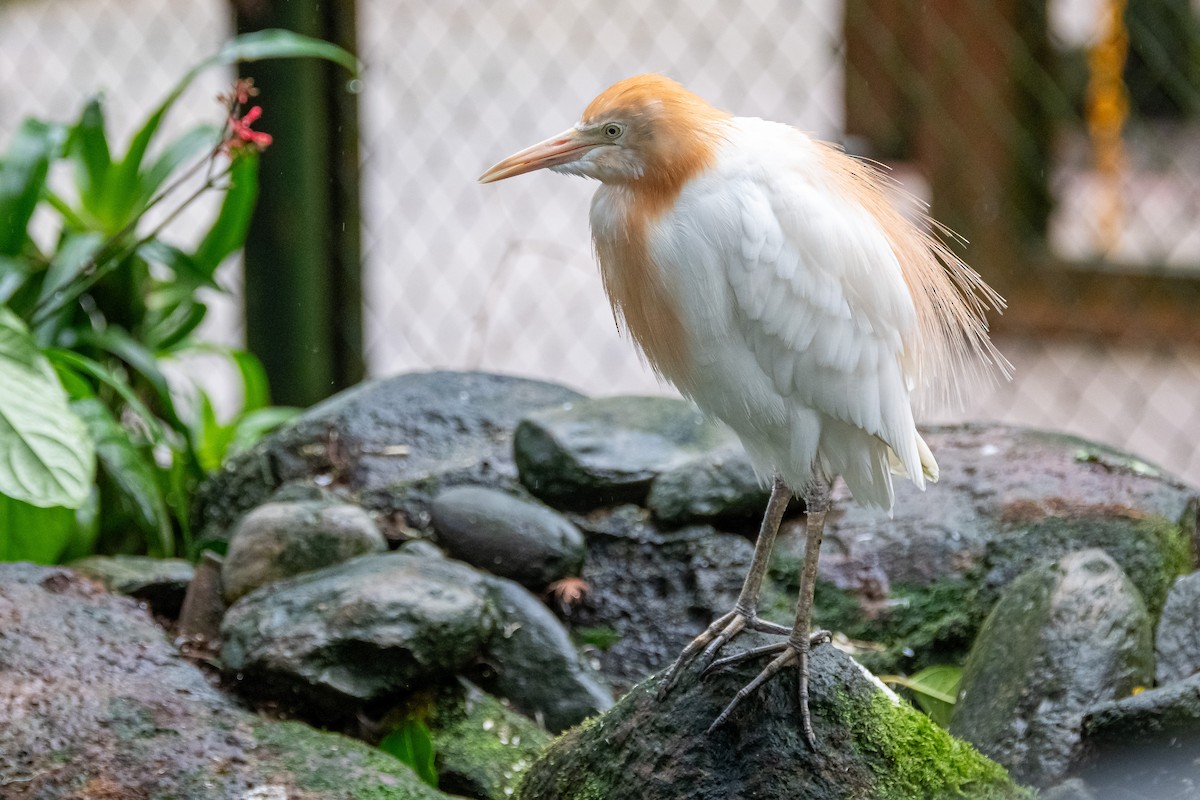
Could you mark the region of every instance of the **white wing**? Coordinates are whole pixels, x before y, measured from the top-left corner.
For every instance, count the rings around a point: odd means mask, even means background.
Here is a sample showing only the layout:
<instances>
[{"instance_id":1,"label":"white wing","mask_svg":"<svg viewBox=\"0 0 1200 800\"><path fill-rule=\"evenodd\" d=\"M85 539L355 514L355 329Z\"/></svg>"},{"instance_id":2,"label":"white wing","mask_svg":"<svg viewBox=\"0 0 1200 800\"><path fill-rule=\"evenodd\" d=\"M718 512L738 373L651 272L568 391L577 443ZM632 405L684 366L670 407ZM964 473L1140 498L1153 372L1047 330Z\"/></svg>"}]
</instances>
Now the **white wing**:
<instances>
[{"instance_id":1,"label":"white wing","mask_svg":"<svg viewBox=\"0 0 1200 800\"><path fill-rule=\"evenodd\" d=\"M693 236L703 236L707 256L713 247L727 279L732 315L727 336L739 337L789 412L793 427L808 426L809 432L780 431L781 437L803 435L820 440L790 451L819 449L817 455L831 471L842 474L859 500L889 508L891 492L888 464L897 462L919 487L936 466L915 429L910 398L913 376L906 373L905 353L918 333L918 316L899 264L881 227L864 207L830 189L815 160L801 157L792 165L778 158L755 158L742 141L736 151L751 153L742 163L724 164L709 182L701 178L679 205ZM814 147L811 141L791 129L772 125L768 133L792 149Z\"/></svg>"}]
</instances>

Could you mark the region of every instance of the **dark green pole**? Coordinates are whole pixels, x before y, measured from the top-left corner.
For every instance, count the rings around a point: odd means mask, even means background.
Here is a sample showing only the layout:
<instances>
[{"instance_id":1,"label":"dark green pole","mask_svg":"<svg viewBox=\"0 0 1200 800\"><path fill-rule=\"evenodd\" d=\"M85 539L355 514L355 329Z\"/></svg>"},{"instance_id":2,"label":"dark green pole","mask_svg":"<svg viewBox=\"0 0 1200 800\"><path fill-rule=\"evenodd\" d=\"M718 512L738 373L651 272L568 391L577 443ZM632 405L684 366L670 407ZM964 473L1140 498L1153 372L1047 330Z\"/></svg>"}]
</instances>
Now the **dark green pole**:
<instances>
[{"instance_id":1,"label":"dark green pole","mask_svg":"<svg viewBox=\"0 0 1200 800\"><path fill-rule=\"evenodd\" d=\"M245 305L248 348L261 359L269 375L274 403L307 406L363 378L361 263L361 227L357 101L344 68L313 59L290 59L243 64L241 75L253 78L261 93L255 100L265 111L256 127L273 135L274 141L261 157L260 194L245 246ZM234 0L237 33L280 27L329 41L356 53L355 0Z\"/></svg>"}]
</instances>

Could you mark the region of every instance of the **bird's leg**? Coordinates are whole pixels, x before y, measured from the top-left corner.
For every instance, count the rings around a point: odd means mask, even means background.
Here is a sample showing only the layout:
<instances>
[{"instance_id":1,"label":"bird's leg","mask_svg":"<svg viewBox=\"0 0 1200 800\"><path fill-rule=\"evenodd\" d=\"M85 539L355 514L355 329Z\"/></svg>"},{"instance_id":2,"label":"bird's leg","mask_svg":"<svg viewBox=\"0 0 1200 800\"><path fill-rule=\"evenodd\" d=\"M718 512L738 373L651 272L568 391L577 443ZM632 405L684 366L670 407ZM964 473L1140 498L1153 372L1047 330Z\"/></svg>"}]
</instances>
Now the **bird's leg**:
<instances>
[{"instance_id":1,"label":"bird's leg","mask_svg":"<svg viewBox=\"0 0 1200 800\"><path fill-rule=\"evenodd\" d=\"M709 727L709 732L723 724L742 701L787 665L796 662L799 672L799 701L803 734L814 751L816 746L809 707L809 672L808 661L810 645L828 638L827 632L809 633L820 547L826 515L830 506L830 486L823 478L815 477L805 492L807 511L806 518L806 547L794 627L786 643L757 649L751 652L755 655L782 650L752 681L739 692ZM740 655L718 662L714 666L723 666L741 659Z\"/></svg>"},{"instance_id":2,"label":"bird's leg","mask_svg":"<svg viewBox=\"0 0 1200 800\"><path fill-rule=\"evenodd\" d=\"M758 619L757 609L762 583L768 569L770 557L783 515L793 494L780 478L776 477L759 532L752 561L734 609L717 619L685 648L670 669L659 690L660 699L668 693L685 667L701 654L704 662L709 661L722 646L746 627L763 632L782 634L790 633L786 627Z\"/></svg>"}]
</instances>

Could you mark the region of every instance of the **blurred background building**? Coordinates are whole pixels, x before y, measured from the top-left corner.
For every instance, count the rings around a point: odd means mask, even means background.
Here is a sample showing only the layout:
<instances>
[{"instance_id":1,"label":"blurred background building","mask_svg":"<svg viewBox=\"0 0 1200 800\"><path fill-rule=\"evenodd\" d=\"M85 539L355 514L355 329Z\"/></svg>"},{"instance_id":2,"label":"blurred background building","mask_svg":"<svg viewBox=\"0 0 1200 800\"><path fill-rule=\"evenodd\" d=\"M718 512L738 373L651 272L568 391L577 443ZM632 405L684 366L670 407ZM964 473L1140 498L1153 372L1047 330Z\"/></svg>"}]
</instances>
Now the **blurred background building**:
<instances>
[{"instance_id":1,"label":"blurred background building","mask_svg":"<svg viewBox=\"0 0 1200 800\"><path fill-rule=\"evenodd\" d=\"M728 111L787 122L886 164L907 190L931 202L934 215L968 239L961 252L1010 300L1010 312L994 322L997 340L1017 369L1014 381L937 420L992 419L1071 432L1129 450L1200 484L1200 18L1191 0L809 0L712 0L506 1L337 0L323 7L324 20L352 28L365 69L357 81L338 78L339 103L356 103L360 172L311 182L359 193L361 213L362 306L334 311L340 324L362 329L362 357L371 376L428 368L488 369L559 381L591 394L665 392L617 333L593 264L586 214L593 187L544 173L483 188L474 178L498 158L568 126L594 94L620 78L646 71L665 72ZM0 0L0 143L30 114L66 120L92 92L107 93L112 133L121 141L182 73L256 15L271 16L272 0ZM270 315L274 273L260 266L244 294L240 263L221 272L230 295L207 325L211 337L235 343L243 337L242 297L249 294L254 315ZM175 131L214 117L213 97L229 78L211 73L189 93L190 102L168 122ZM299 199L285 187L308 163L263 162L281 178L265 186L263 203L286 212ZM306 119L314 110L294 99L273 104L270 74L262 77L265 130L287 118ZM294 317L269 329L285 344L297 327ZM332 236L359 219L352 214L327 220ZM275 390L288 402L289 377L274 375ZM314 345L311 361L345 357Z\"/></svg>"}]
</instances>

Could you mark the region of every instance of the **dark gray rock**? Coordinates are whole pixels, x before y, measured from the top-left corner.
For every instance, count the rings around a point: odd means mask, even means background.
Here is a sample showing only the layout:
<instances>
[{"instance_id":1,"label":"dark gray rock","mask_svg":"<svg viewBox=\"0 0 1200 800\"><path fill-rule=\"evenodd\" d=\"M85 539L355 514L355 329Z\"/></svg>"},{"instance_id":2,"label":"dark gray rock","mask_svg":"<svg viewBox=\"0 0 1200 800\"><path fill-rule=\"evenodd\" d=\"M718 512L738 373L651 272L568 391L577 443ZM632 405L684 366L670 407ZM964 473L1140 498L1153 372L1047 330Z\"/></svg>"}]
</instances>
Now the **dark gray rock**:
<instances>
[{"instance_id":1,"label":"dark gray rock","mask_svg":"<svg viewBox=\"0 0 1200 800\"><path fill-rule=\"evenodd\" d=\"M541 721L550 731L559 732L611 706L613 701L612 694L582 662L568 634L561 624L538 598L511 581L492 578L486 580L487 592L495 615L502 621L499 628L489 639L484 648L483 660L489 667L483 679L484 688L511 701L518 710Z\"/></svg>"},{"instance_id":2,"label":"dark gray rock","mask_svg":"<svg viewBox=\"0 0 1200 800\"><path fill-rule=\"evenodd\" d=\"M1134 687L1147 684L1152 676L1151 621L1136 589L1115 562L1103 551L1086 549L1024 573L1004 593L984 625L966 663L950 731L974 744L980 751L1007 767L1018 780L1037 786L1048 786L1063 780L1079 745L1083 716L1098 703L1129 694Z\"/></svg>"},{"instance_id":3,"label":"dark gray rock","mask_svg":"<svg viewBox=\"0 0 1200 800\"><path fill-rule=\"evenodd\" d=\"M335 715L349 715L362 704L394 699L443 679L469 666L498 621L488 612L482 575L464 564L446 559L417 557L400 553L362 556L322 570L281 581L244 596L228 610L222 626L222 659L227 672L237 674L244 692Z\"/></svg>"},{"instance_id":4,"label":"dark gray rock","mask_svg":"<svg viewBox=\"0 0 1200 800\"><path fill-rule=\"evenodd\" d=\"M770 487L757 476L741 446L719 449L662 473L653 480L646 503L659 521L668 527L697 522L745 521L756 522L761 519L770 495Z\"/></svg>"},{"instance_id":5,"label":"dark gray rock","mask_svg":"<svg viewBox=\"0 0 1200 800\"><path fill-rule=\"evenodd\" d=\"M436 558L445 557L445 553L435 544L431 541L427 539L413 539L402 544L397 550L409 555Z\"/></svg>"},{"instance_id":6,"label":"dark gray rock","mask_svg":"<svg viewBox=\"0 0 1200 800\"><path fill-rule=\"evenodd\" d=\"M537 496L560 508L588 508L645 500L651 481L658 475L719 446L728 446L735 440L729 430L705 418L694 406L682 400L658 397L612 397L578 401L528 415L518 426L514 441L514 454L523 484Z\"/></svg>"},{"instance_id":7,"label":"dark gray rock","mask_svg":"<svg viewBox=\"0 0 1200 800\"><path fill-rule=\"evenodd\" d=\"M580 573L586 552L584 537L577 527L557 512L539 503L522 499L486 487L462 486L446 490L435 498L431 509L433 522L439 541L451 556L539 591L555 580Z\"/></svg>"},{"instance_id":8,"label":"dark gray rock","mask_svg":"<svg viewBox=\"0 0 1200 800\"><path fill-rule=\"evenodd\" d=\"M5 722L0 727L0 797L45 800L139 798L205 798L211 800L285 797L398 800L448 800L449 796L425 786L406 765L364 744L337 734L319 732L297 722L280 722L259 718L219 692L199 669L179 656L150 616L130 599L107 594L94 583L67 570L20 564L0 564L0 704Z\"/></svg>"},{"instance_id":9,"label":"dark gray rock","mask_svg":"<svg viewBox=\"0 0 1200 800\"><path fill-rule=\"evenodd\" d=\"M1180 800L1200 796L1200 678L1198 674L1162 687L1098 705L1083 720L1083 745L1074 770L1089 786L1097 800Z\"/></svg>"},{"instance_id":10,"label":"dark gray rock","mask_svg":"<svg viewBox=\"0 0 1200 800\"><path fill-rule=\"evenodd\" d=\"M719 532L708 526L692 526L668 532L659 531L644 509L628 506L573 517L589 536L589 552L582 576L589 588L581 602L567 609L567 619L579 636L603 643L598 657L603 673L618 690L629 688L650 673L671 663L683 647L715 618L733 608L751 559L754 545L741 536ZM782 620L791 622L790 611Z\"/></svg>"},{"instance_id":11,"label":"dark gray rock","mask_svg":"<svg viewBox=\"0 0 1200 800\"><path fill-rule=\"evenodd\" d=\"M230 604L247 593L271 582L335 564L359 555L387 550L387 543L369 514L362 508L351 504L309 501L305 502L273 502L259 506L242 518L230 540L220 573L225 601Z\"/></svg>"},{"instance_id":12,"label":"dark gray rock","mask_svg":"<svg viewBox=\"0 0 1200 800\"><path fill-rule=\"evenodd\" d=\"M457 673L476 678L531 716L540 716L553 731L574 724L611 703L611 694L584 668L560 622L534 596L514 582L481 573L456 560L397 552L359 557L332 567L281 581L248 594L231 607L222 626L222 657L227 673L237 675L241 691L257 699L280 702L305 714L323 714L334 720L350 717L364 707L391 703L454 681Z\"/></svg>"},{"instance_id":13,"label":"dark gray rock","mask_svg":"<svg viewBox=\"0 0 1200 800\"><path fill-rule=\"evenodd\" d=\"M1157 626L1156 655L1156 680L1159 685L1167 684L1190 676L1200 671L1200 571L1179 579L1170 590Z\"/></svg>"},{"instance_id":14,"label":"dark gray rock","mask_svg":"<svg viewBox=\"0 0 1200 800\"><path fill-rule=\"evenodd\" d=\"M172 619L178 617L188 585L192 579L195 570L192 564L182 559L147 557L143 556L118 555L114 556L93 556L73 562L71 568L101 582L109 591L130 596L147 602L155 613Z\"/></svg>"},{"instance_id":15,"label":"dark gray rock","mask_svg":"<svg viewBox=\"0 0 1200 800\"><path fill-rule=\"evenodd\" d=\"M957 740L870 678L852 659L827 645L815 649L812 657L811 708L820 751L813 753L800 734L794 675L790 670L752 695L724 726L710 734L705 730L733 695L756 675L762 664L754 661L700 680L688 673L662 702L655 700L660 675L634 688L611 711L558 738L535 764L516 794L520 800L592 800L596 798L637 798L641 800L725 800L731 798L829 800L833 798L1030 798L1029 794L1012 783L1000 767ZM742 645L763 641L748 635Z\"/></svg>"},{"instance_id":16,"label":"dark gray rock","mask_svg":"<svg viewBox=\"0 0 1200 800\"><path fill-rule=\"evenodd\" d=\"M1095 796L1088 788L1085 782L1078 778L1071 778L1051 788L1040 793L1041 800L1096 800Z\"/></svg>"},{"instance_id":17,"label":"dark gray rock","mask_svg":"<svg viewBox=\"0 0 1200 800\"><path fill-rule=\"evenodd\" d=\"M433 372L408 374L363 383L317 405L224 466L199 489L194 507L193 530L199 540L226 541L236 520L248 510L266 501L279 487L291 483L314 483L379 513L385 535L428 526L428 501L441 487L466 483L504 487L516 486L516 470L512 460L512 433L519 419L536 410L577 400L581 395L558 385L484 373Z\"/></svg>"},{"instance_id":18,"label":"dark gray rock","mask_svg":"<svg viewBox=\"0 0 1200 800\"><path fill-rule=\"evenodd\" d=\"M1200 501L1196 490L1126 454L1075 437L1007 426L974 424L930 429L925 436L941 467L941 480L922 493L906 481L897 480L894 518L855 506L839 484L823 544L816 616L823 626L884 646L883 652L864 654L864 663L876 671L909 672L932 664L961 663L982 621L1008 583L1038 562L1092 546L1106 550L1140 590L1153 617L1157 615L1176 576L1193 570L1192 545ZM803 529L794 524L781 533L774 575L792 592L803 547Z\"/></svg>"}]
</instances>

